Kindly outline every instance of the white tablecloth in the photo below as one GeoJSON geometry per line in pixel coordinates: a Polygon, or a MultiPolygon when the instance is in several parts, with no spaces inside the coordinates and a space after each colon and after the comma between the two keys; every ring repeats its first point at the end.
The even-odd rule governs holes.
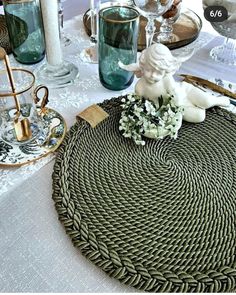
{"type": "MultiPolygon", "coordinates": [[[[134,292],[135,290],[121,284],[116,280],[110,278],[98,268],[85,259],[78,250],[74,248],[63,227],[59,222],[52,198],[52,183],[51,176],[53,169],[53,162],[49,158],[44,163],[36,164],[40,167],[30,167],[23,171],[15,170],[14,175],[4,169],[0,171],[1,179],[5,178],[5,182],[1,184],[0,191],[0,292],[134,292]],[[10,179],[12,175],[17,177],[18,173],[22,173],[17,181],[10,179]],[[44,167],[38,170],[43,164],[44,167]]],[[[86,36],[81,25],[81,15],[65,25],[68,36],[74,41],[73,47],[65,49],[64,54],[79,67],[81,76],[74,86],[67,89],[50,91],[50,105],[64,115],[69,127],[75,120],[75,115],[91,103],[122,94],[123,92],[114,92],[107,90],[100,85],[96,66],[84,64],[79,60],[79,53],[86,44],[85,40],[86,36]]],[[[205,77],[216,77],[236,83],[236,68],[216,63],[209,58],[209,50],[215,45],[222,42],[222,38],[216,38],[209,43],[204,39],[206,46],[198,50],[192,58],[181,67],[180,72],[205,77]]],[[[209,42],[212,37],[206,35],[209,42]]],[[[126,92],[132,91],[133,85],[126,92]]]]}

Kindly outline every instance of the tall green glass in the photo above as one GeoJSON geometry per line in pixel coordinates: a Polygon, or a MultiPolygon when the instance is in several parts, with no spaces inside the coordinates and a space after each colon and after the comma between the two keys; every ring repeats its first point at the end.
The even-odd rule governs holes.
{"type": "Polygon", "coordinates": [[[133,81],[134,76],[133,73],[121,69],[118,64],[119,61],[125,64],[135,63],[137,59],[137,46],[139,23],[139,14],[135,8],[127,6],[112,6],[102,9],[99,13],[99,37],[98,41],[99,49],[99,75],[102,85],[107,88],[113,90],[121,90],[130,86],[133,81]]]}
{"type": "Polygon", "coordinates": [[[4,9],[9,36],[10,41],[12,49],[14,56],[18,62],[26,64],[31,64],[36,63],[43,59],[45,55],[45,47],[43,27],[42,23],[42,19],[39,2],[38,0],[3,0],[4,9]]]}

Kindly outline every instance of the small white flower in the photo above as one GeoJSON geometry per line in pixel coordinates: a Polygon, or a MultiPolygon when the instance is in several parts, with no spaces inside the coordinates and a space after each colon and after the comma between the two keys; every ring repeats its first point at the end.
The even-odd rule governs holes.
{"type": "Polygon", "coordinates": [[[138,113],[140,113],[144,111],[143,108],[139,107],[136,105],[134,105],[134,110],[138,113]]]}
{"type": "Polygon", "coordinates": [[[144,146],[145,145],[145,141],[141,140],[137,140],[134,142],[138,145],[140,145],[144,146]]]}
{"type": "Polygon", "coordinates": [[[156,114],[156,109],[150,101],[146,100],[145,102],[145,106],[147,113],[147,114],[151,114],[153,116],[157,115],[156,114]]]}
{"type": "Polygon", "coordinates": [[[135,97],[133,95],[129,94],[127,97],[130,102],[134,102],[135,101],[135,97]]]}
{"type": "Polygon", "coordinates": [[[124,135],[123,133],[124,137],[129,138],[131,138],[131,133],[124,133],[124,135]]]}

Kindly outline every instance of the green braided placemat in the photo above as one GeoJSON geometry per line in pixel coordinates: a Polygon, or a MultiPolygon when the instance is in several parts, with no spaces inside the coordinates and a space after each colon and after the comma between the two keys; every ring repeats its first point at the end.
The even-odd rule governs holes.
{"type": "Polygon", "coordinates": [[[59,216],[74,244],[89,259],[111,276],[138,289],[155,292],[224,292],[234,290],[236,286],[236,263],[235,258],[236,250],[236,221],[235,217],[236,197],[236,116],[222,109],[216,108],[208,111],[206,120],[200,124],[184,123],[176,140],[168,138],[159,141],[147,140],[145,147],[137,146],[130,140],[123,137],[119,132],[120,106],[120,98],[104,101],[101,105],[111,116],[93,129],[83,120],[72,127],[60,149],[54,168],[53,179],[53,197],[59,216]]]}

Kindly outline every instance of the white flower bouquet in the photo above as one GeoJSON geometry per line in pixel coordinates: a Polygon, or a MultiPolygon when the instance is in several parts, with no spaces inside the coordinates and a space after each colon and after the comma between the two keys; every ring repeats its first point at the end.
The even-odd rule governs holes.
{"type": "Polygon", "coordinates": [[[184,109],[175,105],[174,98],[172,95],[168,94],[164,96],[158,97],[159,105],[158,109],[154,103],[146,99],[135,94],[130,94],[123,98],[122,99],[122,105],[123,110],[121,116],[119,130],[121,130],[124,137],[133,139],[137,145],[145,145],[145,140],[142,138],[145,137],[156,139],[163,139],[164,137],[169,135],[172,138],[176,139],[180,128],[182,124],[182,120],[183,114],[184,109]]]}

